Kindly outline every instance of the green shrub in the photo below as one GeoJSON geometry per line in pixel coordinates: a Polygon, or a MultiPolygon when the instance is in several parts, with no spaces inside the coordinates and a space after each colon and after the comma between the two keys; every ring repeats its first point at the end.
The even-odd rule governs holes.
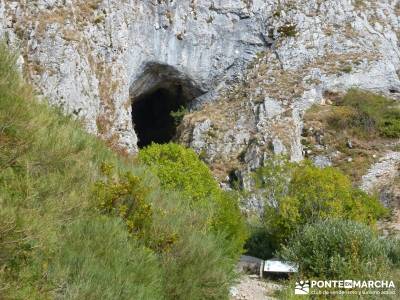
{"type": "Polygon", "coordinates": [[[179,190],[186,198],[191,200],[199,205],[208,206],[208,198],[215,196],[220,193],[218,185],[212,176],[210,171],[206,165],[200,161],[196,153],[192,150],[176,144],[171,143],[167,144],[153,144],[143,149],[139,153],[139,159],[146,165],[156,174],[160,181],[162,186],[170,190],[179,190]]]}
{"type": "Polygon", "coordinates": [[[275,253],[278,246],[274,243],[275,241],[274,237],[266,230],[262,227],[256,227],[258,228],[253,228],[250,231],[249,237],[245,245],[246,254],[252,256],[257,257],[263,259],[269,259],[273,257],[275,253]]]}
{"type": "Polygon", "coordinates": [[[257,188],[263,190],[263,195],[267,204],[273,204],[276,200],[285,196],[288,194],[289,183],[292,176],[293,171],[296,165],[292,163],[285,157],[277,156],[272,159],[266,161],[265,165],[257,170],[253,175],[257,188]]]}
{"type": "Polygon", "coordinates": [[[391,138],[396,138],[400,137],[400,110],[399,110],[394,109],[390,111],[386,111],[382,119],[379,123],[378,128],[380,132],[381,135],[384,136],[391,138]]]}
{"type": "Polygon", "coordinates": [[[290,239],[287,246],[284,246],[280,254],[283,259],[298,263],[300,268],[301,276],[306,276],[327,279],[350,278],[375,278],[378,274],[390,270],[393,266],[394,261],[392,261],[386,244],[386,240],[378,238],[376,234],[367,226],[353,221],[337,220],[331,219],[305,225],[302,229],[296,232],[290,239]]]}
{"type": "Polygon", "coordinates": [[[287,162],[283,161],[279,163],[271,163],[257,171],[256,176],[259,188],[263,188],[266,201],[263,223],[265,227],[275,239],[276,244],[283,242],[297,229],[307,223],[332,218],[340,218],[354,220],[367,224],[373,225],[378,218],[382,217],[387,213],[376,197],[370,196],[358,189],[353,188],[349,178],[334,168],[315,168],[309,161],[301,164],[285,166],[287,162]],[[268,177],[280,171],[280,176],[268,177]]]}
{"type": "Polygon", "coordinates": [[[121,176],[113,178],[112,170],[113,166],[111,165],[103,164],[102,168],[102,172],[105,177],[105,179],[96,182],[94,190],[100,210],[106,213],[112,213],[123,218],[130,232],[139,237],[141,237],[144,233],[145,227],[149,227],[151,222],[153,211],[151,204],[146,202],[146,197],[149,192],[139,177],[134,175],[130,172],[127,172],[121,176]]]}
{"type": "Polygon", "coordinates": [[[232,250],[231,256],[236,257],[242,253],[244,244],[248,236],[248,231],[239,207],[237,195],[233,193],[221,192],[218,198],[216,198],[217,206],[213,216],[211,224],[213,232],[219,233],[222,232],[230,243],[230,247],[232,250]]]}
{"type": "Polygon", "coordinates": [[[21,270],[21,266],[27,259],[28,261],[32,248],[31,242],[25,238],[27,238],[25,233],[20,231],[16,212],[6,208],[0,204],[0,297],[1,295],[1,291],[7,289],[7,282],[13,280],[21,270]]]}
{"type": "MultiPolygon", "coordinates": [[[[240,245],[235,244],[236,239],[214,230],[209,218],[211,212],[205,209],[200,208],[193,210],[189,201],[182,201],[183,195],[176,192],[170,193],[158,189],[154,185],[151,189],[149,183],[145,187],[143,178],[134,175],[130,172],[117,176],[110,165],[102,165],[104,178],[95,184],[95,196],[99,205],[100,211],[108,215],[121,217],[136,240],[158,254],[160,265],[159,271],[163,289],[163,297],[167,299],[223,299],[228,295],[228,287],[235,277],[233,269],[240,245]],[[208,259],[198,259],[204,257],[208,259]]],[[[223,213],[229,213],[229,209],[223,213]]]]}
{"type": "Polygon", "coordinates": [[[228,295],[226,287],[233,283],[235,276],[234,268],[238,252],[237,246],[232,238],[223,233],[210,230],[209,217],[210,212],[200,209],[192,209],[187,201],[182,201],[182,195],[176,192],[170,194],[165,191],[161,190],[151,196],[154,210],[152,225],[144,240],[145,244],[151,248],[156,249],[161,261],[160,275],[163,279],[164,297],[171,300],[202,299],[219,299],[216,295],[224,295],[222,299],[228,295]],[[177,238],[166,247],[159,248],[158,240],[164,240],[167,235],[177,238]]]}
{"type": "Polygon", "coordinates": [[[179,145],[170,143],[161,145],[154,144],[140,151],[139,156],[140,161],[147,165],[157,176],[160,180],[161,186],[169,190],[173,190],[178,191],[182,194],[181,201],[188,201],[189,206],[193,209],[205,210],[210,213],[210,218],[208,222],[210,228],[216,232],[221,231],[225,232],[230,240],[237,246],[236,255],[241,251],[244,242],[246,238],[246,229],[238,205],[237,197],[232,194],[222,191],[206,165],[201,161],[193,150],[185,148],[179,145]]]}
{"type": "Polygon", "coordinates": [[[160,265],[158,259],[150,250],[140,246],[135,240],[131,238],[122,223],[113,218],[102,216],[98,216],[75,221],[66,227],[63,240],[54,259],[45,270],[57,288],[54,292],[54,298],[81,299],[161,299],[163,294],[162,283],[162,276],[160,276],[160,265]]]}
{"type": "Polygon", "coordinates": [[[351,73],[352,71],[352,66],[350,65],[345,65],[346,66],[342,66],[340,69],[341,72],[347,73],[351,73]]]}
{"type": "Polygon", "coordinates": [[[400,137],[400,108],[398,103],[394,100],[372,93],[353,89],[348,91],[346,95],[336,103],[337,107],[333,111],[331,116],[328,120],[328,124],[334,128],[343,129],[349,129],[359,136],[369,136],[375,133],[383,137],[394,138],[400,137]]]}
{"type": "Polygon", "coordinates": [[[356,134],[361,135],[370,134],[374,134],[376,129],[376,125],[374,120],[368,114],[357,111],[357,109],[349,106],[336,106],[332,107],[332,111],[327,120],[329,125],[330,126],[336,129],[345,130],[350,128],[356,134]]]}
{"type": "Polygon", "coordinates": [[[165,260],[164,266],[166,282],[165,286],[167,298],[172,300],[177,300],[196,299],[200,300],[205,299],[228,299],[229,289],[236,277],[234,270],[236,260],[231,258],[232,249],[230,249],[225,236],[218,235],[210,235],[199,232],[187,232],[187,239],[179,241],[169,260],[165,260]]]}
{"type": "Polygon", "coordinates": [[[389,237],[391,238],[387,238],[386,241],[385,245],[387,250],[388,256],[388,257],[393,264],[397,267],[400,267],[400,238],[398,237],[389,237]]]}
{"type": "Polygon", "coordinates": [[[283,25],[277,29],[278,33],[285,37],[294,37],[296,36],[298,32],[297,31],[297,26],[293,24],[288,23],[288,24],[283,25]]]}
{"type": "Polygon", "coordinates": [[[175,126],[179,126],[181,123],[184,117],[188,112],[188,109],[186,107],[182,106],[180,106],[176,111],[172,111],[171,110],[170,115],[174,120],[174,122],[175,126]]]}

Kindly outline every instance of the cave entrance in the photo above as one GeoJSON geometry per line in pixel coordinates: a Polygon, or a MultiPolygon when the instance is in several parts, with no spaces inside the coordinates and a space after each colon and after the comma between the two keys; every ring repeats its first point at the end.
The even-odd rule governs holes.
{"type": "Polygon", "coordinates": [[[182,87],[178,85],[177,86],[166,88],[160,88],[143,95],[137,99],[132,106],[132,120],[135,126],[136,133],[138,137],[138,147],[141,148],[147,146],[153,142],[162,144],[170,141],[176,136],[176,129],[179,124],[179,112],[186,110],[189,100],[184,98],[182,94],[182,87]]]}
{"type": "Polygon", "coordinates": [[[161,144],[170,142],[176,136],[177,128],[184,113],[194,99],[203,93],[194,83],[190,78],[170,66],[155,64],[151,64],[146,67],[142,75],[131,87],[132,109],[132,120],[138,140],[138,147],[141,148],[151,144],[152,142],[161,144]]]}

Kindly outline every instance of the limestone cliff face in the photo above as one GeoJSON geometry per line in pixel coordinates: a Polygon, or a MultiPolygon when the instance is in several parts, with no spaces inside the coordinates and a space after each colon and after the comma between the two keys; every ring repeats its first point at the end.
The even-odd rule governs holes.
{"type": "Polygon", "coordinates": [[[295,161],[303,158],[300,140],[303,112],[314,102],[324,102],[324,93],[346,90],[352,86],[400,97],[400,54],[399,45],[400,29],[400,2],[392,0],[361,1],[357,0],[92,0],[0,0],[0,33],[10,45],[20,50],[23,70],[38,89],[50,102],[83,119],[89,131],[100,135],[116,145],[124,147],[133,152],[137,150],[137,138],[131,116],[131,103],[136,98],[159,87],[167,87],[173,82],[179,82],[187,99],[192,99],[193,112],[185,117],[179,136],[180,141],[191,146],[213,166],[215,173],[223,179],[229,171],[234,170],[244,174],[260,166],[270,153],[288,153],[295,161]]]}
{"type": "Polygon", "coordinates": [[[175,80],[182,80],[189,90],[196,90],[193,96],[202,96],[206,99],[211,99],[217,90],[225,86],[225,82],[240,77],[245,66],[257,53],[265,48],[266,42],[263,35],[266,31],[263,20],[267,6],[263,2],[251,4],[244,1],[210,1],[88,0],[58,0],[16,1],[2,0],[0,6],[0,31],[11,45],[20,49],[26,73],[42,94],[52,103],[64,108],[66,112],[84,118],[89,131],[99,134],[135,152],[137,141],[131,119],[131,99],[150,89],[173,76],[175,80]]]}

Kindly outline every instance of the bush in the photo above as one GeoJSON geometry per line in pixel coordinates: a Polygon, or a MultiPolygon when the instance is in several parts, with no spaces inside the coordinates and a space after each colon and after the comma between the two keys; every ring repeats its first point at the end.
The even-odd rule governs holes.
{"type": "Polygon", "coordinates": [[[6,208],[0,203],[0,297],[1,295],[1,291],[7,289],[7,282],[13,280],[21,270],[21,266],[25,261],[29,260],[29,256],[31,251],[32,246],[26,236],[25,233],[20,231],[16,212],[6,208]]]}
{"type": "Polygon", "coordinates": [[[399,237],[395,238],[396,237],[389,237],[391,238],[387,238],[386,241],[385,245],[387,250],[388,256],[390,260],[396,267],[400,267],[400,239],[399,237]]]}
{"type": "Polygon", "coordinates": [[[146,165],[156,174],[160,181],[162,186],[170,190],[179,190],[186,198],[191,200],[200,206],[208,206],[208,198],[217,196],[220,192],[218,185],[212,176],[210,171],[206,165],[200,161],[198,157],[194,151],[172,143],[167,144],[153,144],[143,149],[139,153],[139,159],[146,165]]]}
{"type": "Polygon", "coordinates": [[[269,259],[273,257],[278,247],[274,242],[274,238],[265,228],[261,227],[257,227],[250,230],[250,235],[245,245],[246,255],[257,257],[265,260],[269,259]]]}
{"type": "Polygon", "coordinates": [[[395,262],[392,259],[386,240],[378,238],[376,234],[367,226],[353,221],[337,220],[332,219],[315,222],[317,223],[308,224],[294,234],[280,253],[281,258],[298,263],[300,268],[300,276],[304,276],[328,279],[351,278],[358,278],[363,279],[376,277],[378,274],[386,272],[392,268],[395,262]]]}
{"type": "Polygon", "coordinates": [[[234,269],[236,260],[231,257],[232,250],[230,249],[225,236],[204,234],[200,232],[188,232],[185,240],[180,240],[172,254],[164,263],[164,267],[165,271],[164,278],[166,278],[165,293],[168,299],[174,300],[199,299],[228,299],[229,289],[236,277],[234,269]]]}
{"type": "Polygon", "coordinates": [[[103,164],[101,169],[105,178],[96,182],[94,190],[95,196],[97,199],[100,210],[105,213],[111,213],[124,219],[129,231],[139,238],[145,234],[145,229],[151,225],[153,210],[151,204],[146,201],[149,191],[147,187],[145,187],[142,181],[139,177],[132,174],[132,172],[127,172],[121,176],[113,176],[112,171],[114,167],[111,165],[103,164]]]}
{"type": "Polygon", "coordinates": [[[287,23],[278,28],[278,30],[277,30],[280,35],[286,37],[294,37],[296,36],[298,32],[297,31],[297,26],[293,24],[287,23]]]}
{"type": "Polygon", "coordinates": [[[368,92],[352,89],[341,99],[336,103],[337,107],[333,110],[332,114],[328,120],[328,122],[333,128],[342,129],[350,129],[357,135],[366,137],[376,133],[377,134],[383,137],[396,138],[400,137],[400,108],[398,103],[394,100],[368,92]]]}
{"type": "Polygon", "coordinates": [[[182,201],[184,196],[178,192],[170,193],[158,189],[150,185],[142,178],[134,175],[130,172],[119,175],[114,173],[111,165],[102,165],[104,178],[95,184],[95,196],[101,212],[111,216],[118,216],[125,221],[128,230],[139,243],[147,247],[157,254],[160,262],[159,276],[162,282],[164,299],[223,299],[228,295],[228,287],[234,278],[234,267],[239,245],[235,244],[235,239],[215,230],[209,222],[209,212],[204,209],[193,210],[189,201],[182,201]]]}
{"type": "MultiPolygon", "coordinates": [[[[104,298],[109,294],[117,298],[124,286],[124,278],[141,278],[143,271],[136,264],[130,265],[128,261],[137,262],[130,252],[132,250],[139,260],[146,262],[151,258],[151,254],[144,254],[140,247],[130,246],[119,241],[127,235],[126,229],[121,225],[115,226],[110,220],[110,231],[96,222],[88,221],[97,213],[92,203],[92,192],[91,187],[99,176],[100,165],[104,161],[111,161],[117,170],[131,170],[139,167],[124,162],[115,155],[99,140],[83,131],[79,123],[42,103],[37,102],[30,87],[23,83],[15,67],[15,56],[10,54],[5,45],[0,45],[0,225],[0,299],[43,299],[54,298],[53,291],[57,290],[65,295],[74,295],[74,298],[88,298],[97,291],[104,291],[104,295],[94,298],[104,298]],[[62,256],[66,255],[74,241],[75,261],[81,261],[82,272],[70,273],[66,279],[67,270],[74,268],[72,257],[65,264],[61,263],[62,256]],[[82,218],[88,220],[83,233],[72,229],[68,234],[68,245],[64,231],[71,223],[75,224],[82,218]],[[110,274],[100,274],[92,268],[101,268],[110,274]],[[104,264],[109,261],[115,261],[111,264],[104,264]],[[113,273],[114,266],[118,272],[113,273]],[[92,276],[98,279],[92,281],[92,276]]],[[[147,295],[157,295],[157,289],[143,276],[143,285],[138,284],[138,288],[131,287],[125,289],[132,299],[136,293],[147,295]]]]}
{"type": "Polygon", "coordinates": [[[176,192],[169,194],[162,190],[151,197],[155,212],[159,211],[163,213],[154,213],[151,227],[145,238],[146,245],[154,249],[158,246],[157,241],[166,236],[172,236],[177,238],[167,247],[162,247],[163,251],[158,251],[162,267],[160,271],[163,279],[164,297],[168,299],[219,299],[216,295],[226,295],[222,299],[228,295],[227,286],[231,285],[235,276],[234,268],[238,251],[237,246],[232,239],[225,234],[211,230],[209,222],[209,212],[201,209],[192,209],[187,201],[182,201],[182,195],[176,192]]]}
{"type": "Polygon", "coordinates": [[[400,110],[395,110],[395,109],[392,111],[388,111],[384,114],[383,118],[379,124],[378,128],[382,136],[385,136],[391,138],[399,138],[400,136],[400,110]]]}
{"type": "Polygon", "coordinates": [[[173,118],[175,126],[179,126],[181,124],[184,117],[188,112],[188,110],[186,107],[182,106],[180,106],[176,111],[172,111],[170,112],[170,116],[173,118]]]}
{"type": "Polygon", "coordinates": [[[160,180],[161,186],[168,190],[173,190],[178,191],[182,194],[181,201],[188,201],[189,206],[193,209],[207,211],[210,215],[208,222],[209,228],[216,232],[225,232],[230,240],[236,245],[235,255],[239,254],[246,238],[246,229],[239,209],[237,197],[232,194],[222,191],[206,165],[201,161],[193,150],[185,148],[179,145],[170,143],[161,145],[154,144],[140,151],[139,156],[140,161],[147,165],[160,180]]]}
{"type": "Polygon", "coordinates": [[[358,221],[367,224],[374,224],[377,219],[384,216],[387,212],[375,197],[370,196],[358,189],[352,187],[350,180],[339,171],[333,168],[326,168],[322,169],[315,167],[309,162],[285,167],[286,160],[279,163],[271,163],[256,173],[259,185],[264,191],[266,202],[263,222],[265,227],[274,238],[277,245],[285,241],[297,229],[307,223],[332,218],[340,218],[358,221]],[[268,176],[275,173],[277,169],[284,172],[278,177],[274,177],[274,185],[268,185],[268,176]],[[267,178],[263,180],[259,178],[267,178]]]}
{"type": "Polygon", "coordinates": [[[66,227],[63,237],[63,243],[45,271],[51,279],[57,288],[54,293],[53,298],[82,299],[161,299],[163,294],[161,273],[159,261],[152,251],[141,246],[131,238],[121,222],[112,217],[98,216],[75,221],[66,227]]]}
{"type": "Polygon", "coordinates": [[[376,127],[375,120],[371,118],[368,114],[357,111],[357,109],[349,106],[337,106],[332,108],[332,111],[329,115],[327,121],[330,126],[336,129],[343,130],[349,129],[349,128],[353,130],[353,132],[359,135],[371,134],[375,134],[376,127]]]}
{"type": "MultiPolygon", "coordinates": [[[[241,234],[238,229],[242,230],[243,224],[237,207],[231,205],[237,200],[229,194],[222,192],[211,176],[207,168],[203,168],[202,180],[206,174],[214,185],[208,186],[200,186],[203,190],[210,189],[203,195],[208,195],[206,199],[192,197],[191,192],[196,190],[195,182],[179,185],[179,181],[173,181],[176,186],[168,186],[170,191],[160,191],[150,183],[145,184],[145,179],[134,175],[130,172],[119,174],[113,170],[113,165],[103,164],[102,169],[103,178],[95,184],[95,197],[101,211],[109,215],[119,216],[124,220],[133,237],[158,254],[161,260],[160,275],[163,279],[164,297],[168,299],[216,299],[225,298],[228,293],[228,287],[234,277],[234,269],[235,261],[243,246],[243,237],[238,237],[234,234],[241,234]],[[178,190],[178,186],[185,186],[184,190],[178,190]],[[198,259],[204,256],[208,259],[198,259]]],[[[179,171],[173,168],[173,164],[169,164],[169,176],[174,176],[178,179],[184,177],[179,171]]],[[[191,163],[196,169],[196,164],[204,165],[193,154],[191,163]]],[[[152,165],[152,170],[161,171],[163,164],[156,164],[152,165]]],[[[194,154],[176,144],[172,147],[194,154]]],[[[160,144],[151,147],[163,148],[160,144]]],[[[180,163],[179,158],[175,156],[176,162],[180,163]]],[[[166,178],[164,173],[160,178],[166,178]]]]}
{"type": "Polygon", "coordinates": [[[277,156],[272,159],[266,161],[265,165],[257,170],[253,175],[257,188],[262,190],[265,201],[267,205],[276,205],[276,200],[282,198],[288,194],[289,183],[291,179],[295,164],[291,163],[286,157],[277,156]]]}

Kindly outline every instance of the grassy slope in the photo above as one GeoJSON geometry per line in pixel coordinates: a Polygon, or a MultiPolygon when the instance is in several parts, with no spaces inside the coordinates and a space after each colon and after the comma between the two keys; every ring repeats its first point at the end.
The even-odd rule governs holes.
{"type": "Polygon", "coordinates": [[[117,218],[102,216],[94,209],[91,194],[91,187],[99,175],[99,165],[106,160],[111,162],[119,169],[129,169],[137,172],[141,169],[132,163],[124,162],[105,147],[102,142],[84,132],[79,123],[71,120],[43,104],[36,103],[31,88],[23,83],[14,67],[14,57],[8,53],[3,45],[0,51],[0,298],[25,299],[44,299],[62,295],[68,298],[121,299],[136,295],[141,299],[159,299],[161,289],[157,263],[153,254],[139,245],[129,237],[124,225],[117,218]]]}
{"type": "MultiPolygon", "coordinates": [[[[218,213],[215,197],[208,197],[209,204],[204,208],[192,206],[181,190],[165,190],[148,169],[129,157],[124,158],[113,153],[100,141],[82,130],[81,125],[44,104],[37,103],[30,87],[24,84],[15,68],[15,58],[0,43],[0,299],[225,299],[235,276],[234,268],[238,255],[236,235],[230,236],[221,225],[217,230],[211,230],[210,217],[218,213]],[[127,201],[133,207],[141,200],[152,209],[147,227],[137,234],[129,234],[127,223],[120,217],[127,218],[115,206],[108,210],[101,209],[103,198],[98,194],[100,181],[107,186],[106,193],[109,201],[127,201]],[[138,186],[126,186],[124,179],[135,174],[140,182],[138,186]],[[113,167],[105,184],[104,166],[113,167]]],[[[241,215],[228,215],[237,222],[241,215]]],[[[140,214],[138,207],[129,213],[140,214]]]]}
{"type": "Polygon", "coordinates": [[[350,90],[344,95],[332,95],[332,105],[314,105],[305,115],[305,128],[312,128],[316,131],[323,133],[326,148],[322,147],[317,143],[313,133],[307,132],[302,141],[306,148],[312,151],[311,157],[317,155],[325,155],[330,156],[338,150],[340,153],[332,158],[333,165],[341,170],[347,175],[349,175],[354,183],[358,184],[363,176],[371,165],[375,163],[380,157],[388,151],[398,151],[399,146],[398,142],[400,134],[400,106],[396,101],[379,95],[364,91],[358,90],[350,90]],[[352,149],[347,146],[347,140],[352,140],[352,149]],[[352,161],[348,161],[350,157],[352,161]]]}

